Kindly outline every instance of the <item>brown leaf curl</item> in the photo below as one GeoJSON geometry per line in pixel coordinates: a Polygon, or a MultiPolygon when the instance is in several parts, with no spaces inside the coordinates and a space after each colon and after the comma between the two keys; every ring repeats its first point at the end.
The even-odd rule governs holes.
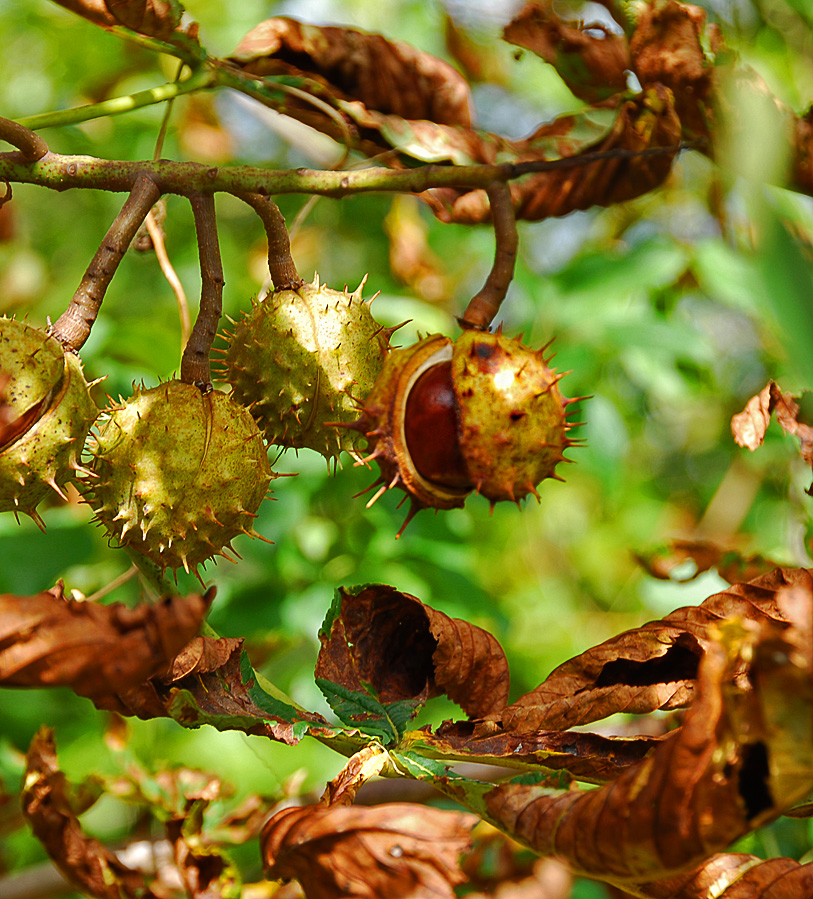
{"type": "Polygon", "coordinates": [[[446,694],[472,717],[480,717],[505,707],[509,689],[509,675],[505,654],[496,639],[486,631],[461,619],[454,619],[424,604],[416,598],[384,585],[370,585],[355,593],[341,589],[340,594],[341,608],[331,624],[330,633],[320,633],[321,646],[315,676],[354,691],[365,692],[364,684],[372,684],[383,704],[412,699],[423,701],[430,696],[446,694]]]}
{"type": "Polygon", "coordinates": [[[107,7],[105,0],[53,0],[59,5],[68,10],[94,23],[103,27],[111,27],[117,24],[116,18],[111,14],[107,7]]]}
{"type": "Polygon", "coordinates": [[[716,569],[719,575],[730,584],[743,583],[768,573],[776,568],[776,563],[759,555],[745,557],[739,551],[721,546],[709,541],[697,539],[674,539],[664,546],[645,552],[636,554],[636,558],[648,573],[656,578],[681,582],[691,581],[712,568],[716,569]],[[690,559],[695,566],[692,572],[684,576],[677,577],[672,573],[690,559]]]}
{"type": "Polygon", "coordinates": [[[644,87],[658,83],[667,86],[674,95],[677,114],[680,118],[685,134],[706,134],[713,66],[706,58],[701,42],[706,22],[706,12],[698,6],[673,0],[660,0],[642,7],[635,31],[630,40],[631,67],[644,87]]]}
{"type": "Polygon", "coordinates": [[[160,39],[169,39],[180,26],[183,9],[179,4],[170,0],[105,0],[105,6],[117,23],[138,33],[160,39]]]}
{"type": "MultiPolygon", "coordinates": [[[[665,180],[669,173],[676,154],[667,153],[658,156],[614,157],[533,174],[510,184],[516,218],[535,221],[598,205],[608,206],[634,198],[655,188],[665,180]]],[[[681,124],[674,107],[674,98],[667,88],[657,84],[639,96],[622,104],[613,127],[604,139],[569,157],[575,160],[592,152],[627,151],[635,152],[652,148],[677,146],[681,139],[681,124]]],[[[473,224],[489,221],[490,208],[485,190],[463,191],[450,188],[439,188],[421,194],[440,221],[473,224]]],[[[548,144],[551,137],[561,134],[563,140],[567,138],[568,117],[564,117],[542,126],[528,138],[511,144],[515,163],[550,159],[548,144]]],[[[496,161],[487,150],[497,144],[481,142],[483,162],[496,161]]]]}
{"type": "Polygon", "coordinates": [[[606,786],[587,792],[553,791],[527,785],[503,784],[483,797],[492,821],[541,854],[563,858],[575,871],[618,884],[665,877],[697,864],[744,834],[772,820],[788,806],[806,795],[813,784],[813,759],[810,752],[813,727],[813,643],[810,621],[813,611],[813,591],[795,585],[782,592],[796,607],[786,609],[793,622],[786,629],[770,624],[729,623],[719,629],[720,642],[710,644],[699,670],[697,696],[681,727],[640,764],[606,786]],[[742,691],[731,684],[733,672],[746,663],[753,690],[742,691]]]}
{"type": "Polygon", "coordinates": [[[737,444],[753,451],[761,445],[770,422],[771,414],[775,414],[777,421],[785,432],[799,438],[800,442],[800,453],[805,462],[813,468],[813,427],[798,419],[800,408],[791,394],[783,392],[772,379],[761,392],[750,399],[743,410],[732,417],[731,428],[737,444]]]}
{"type": "Polygon", "coordinates": [[[458,858],[470,843],[470,830],[477,821],[476,816],[405,803],[390,803],[372,807],[340,806],[312,806],[282,809],[266,823],[261,834],[261,848],[266,875],[270,879],[298,879],[308,899],[344,899],[349,896],[371,899],[396,896],[400,899],[454,899],[453,885],[464,881],[458,858]]]}
{"type": "Polygon", "coordinates": [[[626,38],[622,35],[612,33],[601,25],[586,25],[583,21],[567,23],[554,12],[551,0],[531,0],[504,29],[503,36],[507,42],[530,50],[555,67],[573,94],[588,103],[598,103],[615,93],[625,90],[630,59],[626,38]]]}
{"type": "Polygon", "coordinates": [[[245,36],[229,59],[247,72],[258,75],[303,75],[324,85],[326,96],[346,100],[358,100],[368,108],[407,119],[425,119],[437,123],[470,127],[471,121],[469,87],[464,78],[449,64],[398,40],[389,40],[380,35],[349,28],[315,26],[279,16],[260,23],[245,36]]]}
{"type": "Polygon", "coordinates": [[[707,899],[711,894],[717,899],[799,899],[813,895],[813,864],[801,865],[790,858],[774,858],[766,861],[754,856],[730,853],[713,855],[698,868],[685,874],[654,882],[636,885],[634,895],[654,899],[707,899]]]}
{"type": "MultiPolygon", "coordinates": [[[[788,620],[777,604],[777,592],[788,585],[799,585],[809,592],[813,587],[813,578],[807,569],[776,569],[772,573],[713,595],[698,606],[680,608],[664,618],[615,636],[558,666],[541,685],[486,721],[493,727],[500,724],[507,731],[562,730],[606,717],[617,712],[643,714],[659,709],[683,708],[691,702],[698,667],[713,638],[716,626],[730,616],[758,623],[771,622],[783,626],[788,620]]],[[[734,671],[735,678],[742,679],[746,670],[744,665],[734,671]]]]}
{"type": "Polygon", "coordinates": [[[189,725],[231,720],[234,726],[246,733],[264,736],[293,746],[300,741],[302,734],[296,732],[295,723],[305,721],[329,730],[326,720],[319,715],[290,707],[280,710],[292,715],[293,721],[258,706],[250,694],[255,682],[245,680],[242,668],[242,639],[226,638],[202,638],[204,645],[197,662],[187,671],[189,659],[198,656],[198,649],[193,649],[190,654],[182,653],[183,664],[178,667],[174,663],[164,672],[129,690],[94,697],[94,704],[101,709],[142,718],[173,717],[189,725]],[[191,702],[192,708],[179,703],[179,696],[191,702]]]}
{"type": "Polygon", "coordinates": [[[612,780],[629,767],[637,764],[660,743],[660,737],[637,734],[630,737],[605,736],[587,732],[538,731],[519,733],[515,732],[475,735],[471,722],[446,722],[434,733],[421,732],[409,738],[407,748],[420,754],[450,758],[473,763],[502,764],[524,768],[545,768],[552,771],[564,771],[582,782],[603,783],[612,780]]]}
{"type": "Polygon", "coordinates": [[[122,26],[143,35],[162,40],[171,40],[180,28],[183,9],[180,5],[172,0],[54,0],[61,6],[102,27],[109,28],[116,26],[122,26]]]}
{"type": "Polygon", "coordinates": [[[104,605],[65,598],[61,582],[52,590],[29,597],[0,595],[0,683],[6,686],[70,686],[81,696],[98,697],[132,688],[164,669],[197,631],[214,596],[213,587],[204,595],[166,597],[154,605],[143,603],[131,609],[121,604],[104,605]]]}
{"type": "Polygon", "coordinates": [[[71,808],[68,784],[64,775],[59,769],[52,730],[43,727],[33,739],[27,755],[27,765],[21,802],[24,814],[34,834],[42,843],[48,854],[69,881],[80,890],[98,899],[157,899],[146,884],[142,875],[122,864],[115,855],[96,840],[85,835],[77,818],[71,808]]]}

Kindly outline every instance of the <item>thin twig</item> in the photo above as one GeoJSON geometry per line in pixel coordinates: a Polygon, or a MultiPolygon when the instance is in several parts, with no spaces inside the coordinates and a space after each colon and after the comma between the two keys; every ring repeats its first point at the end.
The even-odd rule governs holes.
{"type": "Polygon", "coordinates": [[[202,284],[200,306],[197,318],[182,357],[180,378],[183,382],[196,385],[205,394],[212,389],[210,369],[210,350],[217,331],[222,311],[222,297],[224,282],[216,222],[214,198],[211,193],[191,197],[190,201],[194,215],[199,251],[202,284]]]}
{"type": "Polygon", "coordinates": [[[110,99],[96,103],[21,118],[18,123],[32,130],[38,130],[49,127],[60,127],[92,120],[97,118],[120,114],[173,99],[184,94],[212,87],[215,82],[215,73],[209,68],[200,68],[193,72],[190,78],[182,82],[175,81],[129,95],[110,99]]]}
{"type": "Polygon", "coordinates": [[[89,336],[108,286],[131,242],[150,210],[160,197],[160,191],[148,173],[141,173],[136,177],[130,195],[108,231],[85,273],[67,309],[52,327],[51,332],[65,347],[77,351],[81,348],[89,336]]]}
{"type": "MultiPolygon", "coordinates": [[[[171,97],[166,104],[155,146],[153,155],[153,159],[156,160],[160,158],[162,153],[164,141],[173,109],[175,97],[171,97]]],[[[183,61],[179,61],[175,78],[173,83],[180,84],[180,78],[185,65],[183,61]]]]}
{"type": "Polygon", "coordinates": [[[92,594],[86,597],[84,601],[89,602],[97,602],[130,580],[138,574],[138,569],[135,565],[131,565],[126,571],[121,574],[92,594]]]}
{"type": "Polygon", "coordinates": [[[509,185],[503,182],[495,182],[487,187],[495,233],[495,259],[491,270],[483,287],[470,301],[464,314],[459,322],[463,329],[486,331],[496,315],[513,278],[518,247],[518,237],[515,215],[509,185]]]}
{"type": "Polygon", "coordinates": [[[0,117],[0,139],[19,149],[26,161],[37,161],[46,155],[49,151],[47,144],[41,137],[18,122],[0,117]]]}
{"type": "Polygon", "coordinates": [[[146,218],[145,223],[148,232],[161,270],[174,293],[178,308],[181,330],[181,353],[187,345],[191,332],[191,323],[188,302],[183,286],[170,260],[166,249],[163,230],[156,220],[152,210],[146,218]]]}
{"type": "Polygon", "coordinates": [[[684,149],[708,149],[708,140],[700,139],[667,147],[653,147],[637,150],[618,148],[554,160],[534,160],[526,162],[459,166],[432,164],[412,169],[394,170],[382,166],[356,170],[330,171],[302,169],[278,171],[249,166],[212,166],[195,162],[103,160],[86,156],[63,156],[53,153],[36,163],[24,163],[14,154],[0,154],[0,181],[35,184],[60,191],[73,188],[130,191],[137,177],[143,173],[150,174],[162,193],[189,196],[198,193],[246,191],[271,195],[298,193],[338,198],[364,192],[418,192],[441,187],[464,189],[486,188],[493,180],[510,181],[527,174],[580,167],[608,159],[630,159],[674,155],[684,149]]]}
{"type": "Polygon", "coordinates": [[[294,289],[304,283],[299,275],[291,254],[289,235],[282,215],[278,207],[270,197],[250,192],[237,192],[236,196],[253,208],[262,221],[267,234],[268,244],[268,263],[270,275],[275,290],[294,289]]]}

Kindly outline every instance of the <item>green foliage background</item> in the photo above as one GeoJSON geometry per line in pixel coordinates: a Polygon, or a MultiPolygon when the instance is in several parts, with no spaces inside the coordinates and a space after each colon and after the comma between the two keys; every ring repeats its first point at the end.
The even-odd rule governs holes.
{"type": "MultiPolygon", "coordinates": [[[[319,626],[337,585],[382,581],[493,632],[509,655],[515,697],[539,683],[557,663],[622,630],[704,598],[725,585],[713,572],[683,585],[645,575],[633,555],[677,536],[700,535],[792,565],[811,565],[809,475],[792,440],[771,427],[765,446],[754,455],[736,447],[728,421],[772,377],[796,392],[813,385],[811,200],[755,181],[787,149],[756,120],[753,145],[735,148],[720,169],[698,154],[683,154],[666,186],[629,204],[521,226],[518,274],[504,306],[504,330],[538,346],[553,337],[566,395],[593,395],[581,408],[587,447],[572,451],[566,484],[544,483],[541,504],[494,509],[477,496],[462,511],[418,515],[400,541],[393,538],[403,519],[391,494],[365,512],[363,499],[350,499],[374,478],[348,461],[335,479],[307,450],[280,458],[277,470],[299,474],[273,483],[275,501],[264,504],[256,527],[276,545],[239,539],[240,566],[221,563],[205,573],[219,587],[210,622],[223,636],[245,636],[256,665],[304,706],[327,712],[312,676],[319,626]]],[[[385,222],[393,203],[386,194],[317,201],[293,243],[300,272],[339,288],[369,275],[366,293],[381,292],[372,309],[384,325],[413,319],[397,336],[406,345],[419,332],[457,333],[454,319],[486,277],[494,249],[490,229],[437,224],[423,209],[419,214],[441,273],[454,285],[443,302],[425,303],[391,274],[385,222]]],[[[129,93],[174,78],[174,63],[121,41],[44,1],[0,4],[0,114],[13,118],[129,93]]],[[[13,235],[0,245],[0,312],[43,324],[61,313],[124,198],[118,195],[14,186],[13,235]]],[[[152,255],[129,253],[115,278],[83,357],[88,377],[106,377],[96,396],[128,394],[133,380],[151,385],[172,375],[179,365],[179,327],[174,298],[152,255]]],[[[341,767],[342,759],[309,740],[294,750],[241,734],[183,730],[170,721],[132,721],[131,750],[151,767],[173,762],[213,769],[243,793],[278,794],[301,770],[305,789],[317,789],[341,767]]],[[[128,557],[108,545],[86,506],[74,503],[44,510],[48,533],[10,515],[0,516],[0,592],[33,593],[63,578],[67,587],[90,595],[129,569],[128,557]]],[[[225,55],[255,23],[275,13],[348,24],[398,37],[443,57],[443,4],[394,0],[292,4],[187,2],[209,50],[225,55]]],[[[71,779],[114,770],[117,764],[102,741],[106,717],[67,691],[14,691],[0,689],[0,776],[12,793],[19,784],[21,752],[42,723],[54,724],[62,761],[71,779]]],[[[716,6],[730,44],[759,70],[780,97],[801,112],[813,98],[813,23],[796,2],[741,2],[716,6]]],[[[280,168],[324,164],[325,141],[298,135],[294,145],[270,127],[268,114],[242,98],[225,94],[177,102],[162,155],[195,159],[202,145],[190,146],[190,107],[217,115],[232,140],[228,161],[280,168]]],[[[496,19],[468,13],[470,25],[504,72],[503,84],[475,86],[478,115],[483,127],[524,129],[578,105],[550,67],[528,54],[517,60],[499,43],[496,19]]],[[[42,133],[54,151],[124,159],[151,158],[164,109],[155,108],[42,133]]],[[[226,281],[225,310],[236,317],[261,287],[265,235],[250,209],[221,194],[217,203],[226,281]]],[[[168,198],[167,249],[194,306],[200,279],[191,213],[185,199],[168,198]]],[[[746,850],[802,856],[811,846],[807,826],[785,823],[748,839],[746,850]]],[[[87,828],[109,842],[127,834],[135,812],[109,799],[87,815],[87,828]]],[[[20,831],[4,840],[0,869],[23,868],[44,857],[34,839],[20,831]]],[[[279,203],[290,224],[308,198],[285,195],[279,203]]],[[[422,720],[437,722],[458,712],[451,704],[435,702],[422,720]]],[[[104,600],[135,602],[138,582],[132,580],[104,600]]],[[[249,878],[259,877],[259,861],[248,848],[241,855],[249,878]]],[[[601,888],[583,884],[580,895],[601,896],[601,888]]]]}

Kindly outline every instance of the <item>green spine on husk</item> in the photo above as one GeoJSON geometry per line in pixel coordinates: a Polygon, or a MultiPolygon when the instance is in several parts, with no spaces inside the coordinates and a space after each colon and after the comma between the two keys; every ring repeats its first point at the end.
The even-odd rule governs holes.
{"type": "Polygon", "coordinates": [[[59,342],[43,331],[15,319],[0,318],[0,398],[5,408],[5,427],[0,435],[0,511],[22,512],[32,517],[39,526],[44,526],[35,508],[52,490],[65,500],[64,486],[81,472],[80,457],[87,435],[99,411],[90,395],[90,387],[85,380],[79,358],[63,349],[59,342]]]}
{"type": "Polygon", "coordinates": [[[93,475],[85,480],[96,516],[114,540],[147,556],[161,568],[193,570],[218,554],[226,558],[232,539],[242,532],[254,537],[253,522],[273,476],[259,431],[249,413],[224,393],[215,390],[203,396],[196,387],[174,379],[150,389],[137,388],[133,396],[108,412],[100,424],[90,465],[93,475]]]}
{"type": "Polygon", "coordinates": [[[312,448],[330,460],[345,450],[357,456],[360,434],[330,425],[350,423],[358,417],[359,407],[373,386],[387,354],[391,329],[377,324],[361,294],[364,281],[355,292],[333,290],[320,284],[318,278],[294,290],[277,290],[253,307],[235,326],[233,333],[227,336],[223,374],[232,387],[234,399],[249,409],[262,431],[267,442],[287,448],[312,448]]]}

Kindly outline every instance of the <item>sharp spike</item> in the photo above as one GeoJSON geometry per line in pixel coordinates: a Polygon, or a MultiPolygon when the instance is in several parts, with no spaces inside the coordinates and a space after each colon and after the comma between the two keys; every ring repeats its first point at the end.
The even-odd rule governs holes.
{"type": "Polygon", "coordinates": [[[370,509],[385,492],[389,489],[386,484],[382,484],[370,500],[366,504],[366,508],[370,509]]]}

